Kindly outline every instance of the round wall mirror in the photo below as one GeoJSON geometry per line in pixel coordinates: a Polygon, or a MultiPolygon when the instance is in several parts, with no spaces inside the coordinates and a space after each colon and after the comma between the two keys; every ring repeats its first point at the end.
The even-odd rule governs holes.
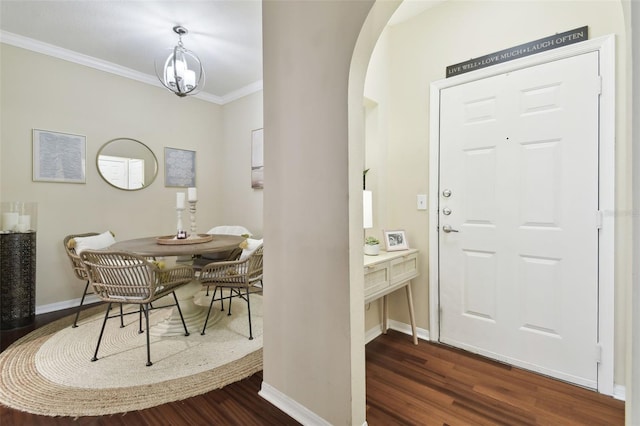
{"type": "Polygon", "coordinates": [[[144,144],[139,141],[128,138],[118,138],[105,143],[98,152],[96,161],[98,170],[102,178],[111,185],[117,188],[125,190],[140,190],[150,185],[154,180],[157,174],[158,168],[157,158],[151,150],[144,144]]]}

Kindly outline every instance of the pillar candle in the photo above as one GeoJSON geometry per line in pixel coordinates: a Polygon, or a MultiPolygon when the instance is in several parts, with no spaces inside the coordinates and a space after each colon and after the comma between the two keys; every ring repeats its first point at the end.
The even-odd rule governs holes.
{"type": "Polygon", "coordinates": [[[17,212],[6,212],[2,214],[2,230],[7,231],[13,231],[15,226],[18,224],[18,216],[19,216],[17,212]]]}
{"type": "Polygon", "coordinates": [[[185,196],[184,192],[178,192],[177,195],[176,208],[179,209],[184,209],[185,207],[185,196]]]}
{"type": "Polygon", "coordinates": [[[197,201],[197,191],[195,187],[190,187],[192,188],[188,188],[188,201],[197,201]]]}
{"type": "Polygon", "coordinates": [[[20,225],[24,225],[24,227],[22,227],[27,229],[27,230],[31,228],[30,215],[19,215],[18,220],[18,224],[20,225]]]}

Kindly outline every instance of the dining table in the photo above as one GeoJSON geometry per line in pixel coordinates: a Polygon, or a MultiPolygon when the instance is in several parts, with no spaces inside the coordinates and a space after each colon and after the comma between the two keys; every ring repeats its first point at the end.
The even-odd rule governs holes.
{"type": "MultiPolygon", "coordinates": [[[[190,263],[193,256],[231,251],[238,247],[246,238],[234,235],[208,234],[199,234],[192,236],[188,239],[178,240],[170,236],[162,236],[148,237],[119,241],[113,244],[109,249],[134,253],[138,255],[163,261],[167,268],[177,263],[187,263],[181,259],[186,259],[190,263]]],[[[184,320],[190,333],[196,330],[201,330],[205,320],[209,303],[206,296],[198,296],[202,287],[201,283],[196,279],[175,291],[184,320]]],[[[178,310],[174,307],[166,318],[151,327],[149,334],[155,336],[175,336],[184,335],[184,330],[178,310]]],[[[219,321],[223,315],[220,310],[214,309],[207,322],[207,328],[219,321]]]]}

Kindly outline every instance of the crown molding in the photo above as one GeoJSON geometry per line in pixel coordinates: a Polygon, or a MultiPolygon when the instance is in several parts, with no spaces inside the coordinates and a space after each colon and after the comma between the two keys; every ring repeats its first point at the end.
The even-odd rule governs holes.
{"type": "Polygon", "coordinates": [[[261,91],[263,88],[263,81],[259,80],[235,91],[231,92],[226,95],[222,96],[222,105],[236,100],[248,95],[261,91]]]}
{"type": "MultiPolygon", "coordinates": [[[[165,89],[155,76],[150,75],[103,60],[33,39],[5,31],[0,31],[0,42],[67,61],[130,79],[160,88],[165,89]]],[[[223,105],[258,91],[262,90],[262,81],[258,81],[228,94],[222,97],[203,92],[199,93],[191,97],[219,105],[223,105]]]]}

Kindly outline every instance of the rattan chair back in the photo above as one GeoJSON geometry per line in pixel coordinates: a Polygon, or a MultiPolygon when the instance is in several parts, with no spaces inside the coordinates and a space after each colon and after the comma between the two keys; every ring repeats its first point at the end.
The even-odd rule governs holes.
{"type": "Polygon", "coordinates": [[[64,249],[71,263],[74,274],[78,279],[83,280],[87,280],[86,271],[79,256],[75,250],[75,245],[71,242],[77,237],[86,237],[100,235],[95,232],[89,232],[91,233],[74,234],[66,236],[63,240],[64,249]]]}
{"type": "Polygon", "coordinates": [[[142,256],[127,252],[106,250],[85,250],[80,255],[88,277],[97,296],[104,301],[109,302],[144,304],[151,302],[172,292],[175,288],[191,281],[194,277],[194,270],[189,266],[180,266],[169,269],[162,269],[155,263],[142,256]]]}

